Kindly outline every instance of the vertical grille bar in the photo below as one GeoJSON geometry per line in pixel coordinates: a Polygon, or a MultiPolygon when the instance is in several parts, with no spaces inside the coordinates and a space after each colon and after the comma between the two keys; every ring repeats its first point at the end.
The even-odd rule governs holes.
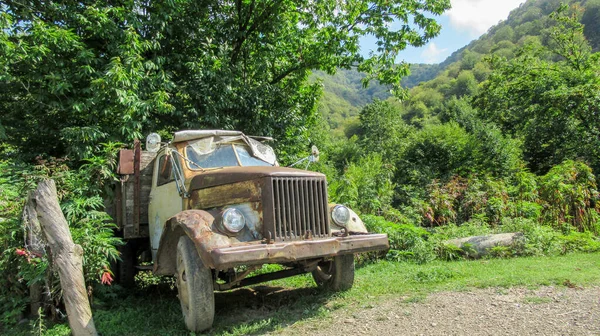
{"type": "Polygon", "coordinates": [[[287,222],[286,218],[286,214],[285,193],[284,182],[283,180],[279,180],[280,199],[281,201],[281,220],[278,224],[280,228],[280,237],[286,238],[286,230],[285,223],[287,222]]]}
{"type": "Polygon", "coordinates": [[[303,180],[299,180],[299,184],[301,213],[301,231],[305,233],[308,229],[308,225],[306,217],[306,210],[307,212],[306,205],[306,200],[305,181],[303,180]]]}
{"type": "Polygon", "coordinates": [[[314,222],[315,233],[317,236],[321,236],[321,230],[320,223],[322,219],[321,220],[321,215],[319,203],[320,198],[319,195],[318,181],[314,180],[312,182],[314,193],[313,191],[314,198],[313,200],[315,216],[315,224],[314,222]]]}
{"type": "Polygon", "coordinates": [[[302,210],[301,205],[299,194],[300,192],[300,184],[299,186],[300,181],[298,179],[294,179],[294,201],[296,212],[295,211],[296,219],[295,217],[296,223],[296,229],[300,238],[303,233],[302,227],[301,214],[300,214],[302,210]]]}
{"type": "Polygon", "coordinates": [[[290,219],[291,206],[290,204],[289,189],[287,184],[288,181],[289,180],[285,179],[282,181],[284,197],[285,213],[285,222],[284,220],[285,233],[284,238],[288,238],[288,236],[291,240],[290,219]]]}
{"type": "Polygon", "coordinates": [[[328,218],[328,208],[327,193],[325,181],[321,180],[320,183],[320,204],[322,207],[322,211],[323,219],[322,224],[321,224],[323,229],[322,231],[324,235],[329,233],[328,218]]]}
{"type": "Polygon", "coordinates": [[[279,182],[276,178],[271,181],[273,193],[273,202],[272,202],[274,210],[274,223],[273,228],[274,232],[273,233],[276,238],[281,231],[279,227],[281,221],[281,206],[279,189],[278,184],[279,186],[279,182]]]}
{"type": "Polygon", "coordinates": [[[296,205],[296,187],[294,184],[294,179],[290,179],[289,182],[290,194],[291,196],[290,203],[292,211],[292,220],[289,222],[293,225],[291,225],[291,231],[295,234],[291,237],[295,238],[299,238],[297,236],[299,232],[298,229],[297,224],[298,226],[298,221],[296,221],[296,214],[297,210],[296,205]]]}
{"type": "Polygon", "coordinates": [[[310,228],[311,231],[313,235],[316,234],[316,230],[315,230],[314,226],[316,215],[315,211],[314,210],[314,194],[313,189],[312,178],[307,181],[308,186],[309,198],[309,213],[311,218],[309,222],[310,228]]]}

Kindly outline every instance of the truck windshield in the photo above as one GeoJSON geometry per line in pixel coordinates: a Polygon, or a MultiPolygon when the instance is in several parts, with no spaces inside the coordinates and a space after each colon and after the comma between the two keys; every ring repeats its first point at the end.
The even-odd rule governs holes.
{"type": "MultiPolygon", "coordinates": [[[[239,144],[232,144],[230,143],[217,145],[213,150],[207,153],[203,153],[190,146],[186,146],[186,154],[188,159],[203,168],[213,168],[237,166],[272,166],[272,165],[251,155],[246,146],[239,144]]],[[[190,165],[191,170],[192,169],[198,168],[193,165],[190,165]]]]}

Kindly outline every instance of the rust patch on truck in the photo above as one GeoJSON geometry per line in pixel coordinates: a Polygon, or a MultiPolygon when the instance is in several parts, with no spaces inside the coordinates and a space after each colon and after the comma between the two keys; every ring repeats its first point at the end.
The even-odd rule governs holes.
{"type": "Polygon", "coordinates": [[[262,195],[260,182],[257,180],[250,180],[252,181],[247,181],[201,189],[196,190],[192,190],[189,205],[189,209],[207,209],[229,205],[250,202],[255,202],[260,201],[262,195]]]}
{"type": "MultiPolygon", "coordinates": [[[[168,219],[160,239],[154,270],[156,274],[167,275],[176,274],[176,253],[178,241],[181,236],[186,235],[197,245],[199,241],[209,241],[213,234],[212,225],[214,221],[214,216],[206,211],[198,210],[186,210],[168,219]]],[[[214,267],[211,262],[212,258],[201,249],[196,246],[201,258],[205,262],[207,267],[214,267]]]]}

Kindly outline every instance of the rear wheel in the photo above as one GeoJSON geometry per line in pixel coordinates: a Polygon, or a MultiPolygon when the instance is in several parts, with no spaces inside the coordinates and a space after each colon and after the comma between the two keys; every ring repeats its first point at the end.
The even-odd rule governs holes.
{"type": "Polygon", "coordinates": [[[177,269],[176,278],[179,297],[186,326],[190,331],[198,332],[206,330],[211,328],[214,320],[214,298],[212,273],[210,269],[205,266],[200,258],[196,249],[190,238],[184,235],[179,240],[177,247],[177,269]]]}
{"type": "Polygon", "coordinates": [[[135,283],[136,268],[137,262],[137,257],[138,245],[136,240],[127,240],[124,245],[118,247],[118,251],[120,252],[120,259],[116,264],[115,280],[122,286],[128,288],[134,287],[135,283]]]}
{"type": "Polygon", "coordinates": [[[351,254],[347,255],[335,256],[332,260],[324,261],[320,262],[317,267],[312,273],[314,279],[317,285],[334,291],[343,291],[348,290],[353,287],[355,269],[354,262],[354,256],[351,254]]]}

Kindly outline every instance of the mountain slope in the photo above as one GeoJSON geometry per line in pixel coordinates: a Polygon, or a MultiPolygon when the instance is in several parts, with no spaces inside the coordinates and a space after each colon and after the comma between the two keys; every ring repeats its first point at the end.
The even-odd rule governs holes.
{"type": "MultiPolygon", "coordinates": [[[[411,66],[411,75],[403,79],[403,85],[411,90],[411,97],[405,105],[405,119],[418,123],[439,112],[441,104],[452,97],[460,97],[477,93],[477,85],[484,81],[490,72],[489,66],[484,59],[493,55],[511,59],[519,48],[528,43],[537,43],[543,45],[552,44],[548,29],[554,24],[549,15],[560,6],[561,0],[529,0],[511,12],[508,19],[492,27],[484,34],[464,47],[456,51],[440,64],[429,65],[425,64],[415,64],[411,66]]],[[[323,73],[316,73],[315,76],[323,81],[324,95],[321,101],[321,112],[332,128],[339,129],[356,117],[361,108],[375,98],[385,99],[390,96],[385,87],[373,83],[366,89],[362,88],[361,80],[363,76],[355,70],[341,70],[334,76],[329,76],[323,73]]],[[[600,50],[600,0],[571,1],[567,2],[579,12],[580,21],[585,25],[584,32],[594,51],[600,50]]]]}

